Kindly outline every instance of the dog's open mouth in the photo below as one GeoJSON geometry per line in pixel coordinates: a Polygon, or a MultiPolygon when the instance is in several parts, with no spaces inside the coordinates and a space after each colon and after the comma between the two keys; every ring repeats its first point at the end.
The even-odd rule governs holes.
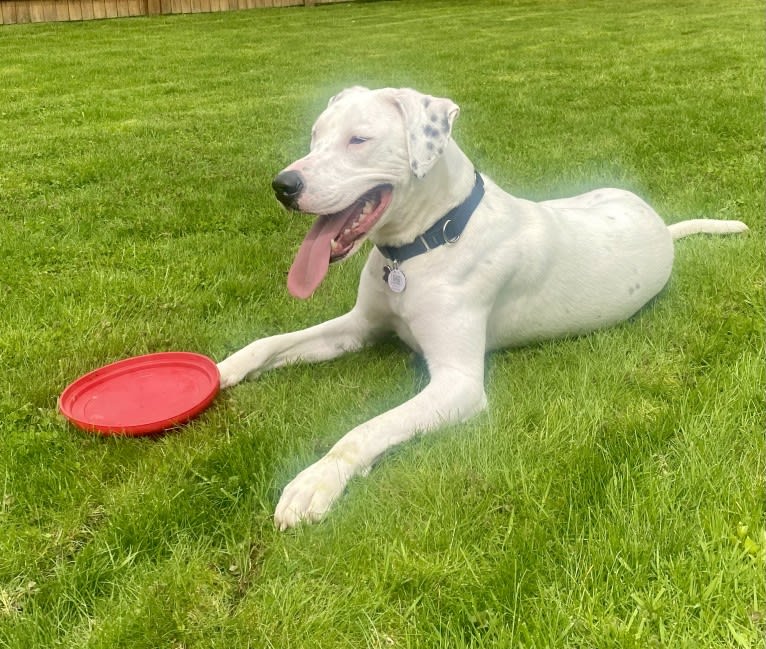
{"type": "Polygon", "coordinates": [[[335,224],[342,222],[343,224],[337,236],[331,240],[331,262],[341,261],[350,254],[355,244],[361,241],[378,220],[388,205],[391,195],[391,186],[380,186],[366,193],[351,206],[338,214],[320,218],[332,219],[335,224]]]}
{"type": "Polygon", "coordinates": [[[298,252],[288,275],[288,289],[293,296],[305,299],[311,295],[325,277],[330,263],[343,260],[355,251],[386,210],[392,198],[392,187],[388,185],[380,185],[365,193],[347,208],[333,214],[319,216],[304,240],[298,252]]]}

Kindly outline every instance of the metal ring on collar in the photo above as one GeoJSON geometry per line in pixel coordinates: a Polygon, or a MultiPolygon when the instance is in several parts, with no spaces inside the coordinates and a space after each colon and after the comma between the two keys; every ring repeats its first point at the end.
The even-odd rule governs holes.
{"type": "Polygon", "coordinates": [[[442,234],[445,244],[450,245],[454,244],[459,240],[461,235],[459,234],[453,238],[448,238],[446,230],[447,230],[447,226],[452,222],[451,218],[444,223],[442,230],[442,234]]]}

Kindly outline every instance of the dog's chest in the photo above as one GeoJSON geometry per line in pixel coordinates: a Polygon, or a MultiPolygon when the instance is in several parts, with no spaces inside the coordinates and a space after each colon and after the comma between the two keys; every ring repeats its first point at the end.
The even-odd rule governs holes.
{"type": "Polygon", "coordinates": [[[394,330],[398,337],[414,351],[419,354],[422,353],[422,349],[414,333],[408,323],[403,319],[399,317],[394,318],[393,326],[394,330]]]}
{"type": "Polygon", "coordinates": [[[464,328],[459,324],[466,321],[480,321],[481,317],[472,301],[466,295],[462,287],[451,285],[443,280],[437,272],[427,273],[415,272],[412,266],[403,265],[404,272],[410,271],[407,275],[407,288],[401,293],[397,294],[386,287],[383,299],[386,304],[386,316],[389,326],[401,340],[417,353],[422,354],[425,350],[433,348],[435,340],[444,338],[445,332],[464,328]]]}

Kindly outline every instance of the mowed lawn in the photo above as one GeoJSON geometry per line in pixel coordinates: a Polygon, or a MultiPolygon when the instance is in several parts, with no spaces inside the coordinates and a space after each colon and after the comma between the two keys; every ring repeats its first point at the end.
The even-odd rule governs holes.
{"type": "Polygon", "coordinates": [[[764,502],[764,13],[760,1],[638,0],[475,2],[382,2],[98,22],[0,27],[0,648],[351,648],[362,647],[749,648],[762,646],[766,627],[764,502]],[[349,428],[411,396],[429,380],[420,360],[394,340],[330,363],[284,369],[226,391],[197,421],[157,439],[103,438],[80,432],[57,414],[57,396],[73,378],[105,363],[145,352],[191,349],[219,360],[256,337],[314,324],[351,307],[364,254],[331,269],[328,279],[307,303],[289,297],[285,274],[311,219],[281,211],[270,192],[272,175],[307,150],[311,123],[333,93],[351,85],[410,86],[461,105],[454,136],[479,168],[515,195],[536,199],[559,197],[600,186],[626,187],[648,200],[668,222],[699,216],[744,219],[752,231],[739,237],[694,237],[677,242],[674,274],[663,294],[628,323],[593,335],[492,354],[487,359],[488,411],[472,421],[403,445],[350,489],[323,523],[279,534],[271,520],[280,491],[296,472],[319,457],[349,428]]]}

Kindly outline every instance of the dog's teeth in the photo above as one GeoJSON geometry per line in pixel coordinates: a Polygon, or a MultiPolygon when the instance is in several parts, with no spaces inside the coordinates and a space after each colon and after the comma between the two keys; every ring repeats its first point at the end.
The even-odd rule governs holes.
{"type": "Polygon", "coordinates": [[[364,205],[361,213],[366,216],[366,215],[370,214],[373,210],[373,206],[372,202],[368,201],[366,201],[364,205]]]}

